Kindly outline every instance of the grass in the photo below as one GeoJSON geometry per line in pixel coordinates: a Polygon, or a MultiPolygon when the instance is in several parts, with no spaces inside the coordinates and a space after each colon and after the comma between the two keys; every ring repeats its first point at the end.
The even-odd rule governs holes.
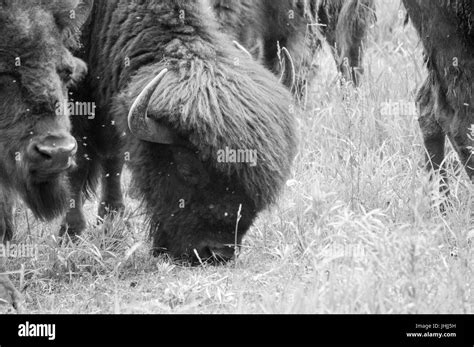
{"type": "Polygon", "coordinates": [[[79,245],[59,244],[57,240],[58,223],[41,224],[20,206],[16,214],[17,233],[15,242],[36,244],[40,248],[36,259],[9,259],[9,270],[25,269],[12,277],[26,297],[26,309],[32,313],[474,313],[473,284],[473,241],[472,212],[473,188],[460,168],[450,146],[447,160],[452,190],[450,206],[443,216],[437,207],[442,201],[435,183],[431,182],[423,168],[424,150],[415,114],[381,112],[386,102],[412,103],[425,74],[419,42],[411,26],[403,26],[403,13],[397,1],[379,0],[378,25],[372,29],[367,47],[364,82],[359,90],[339,85],[335,66],[326,48],[319,57],[321,69],[313,89],[298,115],[302,138],[292,174],[278,204],[262,214],[245,239],[241,253],[235,262],[221,267],[204,266],[193,268],[178,266],[167,258],[152,258],[138,202],[128,196],[126,217],[105,221],[112,233],[106,235],[103,227],[94,226],[96,203],[88,203],[87,210],[90,227],[79,245]]]}

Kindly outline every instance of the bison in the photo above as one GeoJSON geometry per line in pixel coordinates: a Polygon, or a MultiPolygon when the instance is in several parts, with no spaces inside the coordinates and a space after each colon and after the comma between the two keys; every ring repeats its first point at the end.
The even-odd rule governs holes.
{"type": "Polygon", "coordinates": [[[275,76],[232,44],[232,38],[221,32],[212,11],[205,0],[134,0],[97,1],[83,33],[84,49],[79,53],[91,68],[85,82],[75,90],[75,99],[97,102],[96,117],[90,120],[74,119],[74,132],[79,143],[78,168],[71,176],[76,203],[64,220],[61,234],[77,235],[85,228],[86,222],[82,210],[84,199],[94,191],[98,181],[103,185],[99,215],[123,209],[120,179],[123,163],[127,163],[132,173],[132,188],[143,201],[155,253],[167,253],[174,258],[187,259],[192,263],[209,259],[226,261],[233,257],[235,244],[239,244],[259,212],[273,202],[289,174],[292,161],[296,153],[297,138],[291,95],[275,76]]]}
{"type": "Polygon", "coordinates": [[[284,78],[283,83],[297,94],[301,95],[307,83],[314,78],[317,66],[314,61],[315,54],[321,47],[323,36],[331,46],[337,65],[344,79],[358,85],[360,81],[360,76],[363,71],[362,67],[363,45],[369,27],[375,20],[375,7],[374,0],[211,0],[211,4],[222,29],[228,33],[238,42],[243,45],[256,60],[260,61],[269,69],[277,74],[281,74],[281,49],[286,48],[293,59],[294,67],[296,71],[296,81],[284,78]]]}
{"type": "Polygon", "coordinates": [[[444,0],[403,0],[407,13],[418,33],[424,48],[425,61],[428,71],[428,76],[419,91],[417,98],[420,113],[419,122],[427,153],[427,166],[429,170],[440,171],[443,183],[441,190],[447,192],[447,184],[446,175],[443,169],[445,142],[445,136],[449,139],[457,153],[470,179],[474,179],[474,161],[472,157],[474,113],[474,97],[473,92],[474,84],[474,17],[471,0],[448,1],[444,0]]]}
{"type": "MultiPolygon", "coordinates": [[[[5,243],[13,237],[13,224],[12,209],[14,197],[18,194],[38,218],[48,220],[62,214],[68,205],[68,187],[66,171],[74,166],[74,156],[78,146],[74,138],[70,133],[71,127],[68,113],[59,112],[59,105],[67,103],[67,88],[86,73],[85,63],[72,55],[70,50],[77,47],[76,33],[87,17],[91,5],[74,1],[38,1],[2,0],[0,4],[0,181],[0,241],[5,243]]],[[[19,303],[20,297],[5,275],[0,275],[0,297],[8,302],[19,303]]],[[[5,268],[5,258],[0,258],[0,272],[5,268]]]]}

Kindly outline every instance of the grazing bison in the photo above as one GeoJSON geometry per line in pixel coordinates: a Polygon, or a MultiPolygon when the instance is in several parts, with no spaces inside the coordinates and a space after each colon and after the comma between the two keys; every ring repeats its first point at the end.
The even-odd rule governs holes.
{"type": "Polygon", "coordinates": [[[86,223],[82,211],[83,200],[95,187],[99,180],[102,184],[102,197],[98,215],[103,216],[108,211],[119,211],[124,207],[120,189],[120,175],[124,160],[130,166],[133,178],[133,188],[143,200],[150,227],[154,250],[194,261],[213,258],[228,260],[233,257],[235,243],[239,244],[259,212],[273,202],[287,177],[296,151],[295,121],[291,111],[291,96],[272,74],[233,45],[230,37],[220,32],[212,11],[205,0],[180,0],[140,1],[116,0],[95,2],[90,22],[85,31],[83,57],[91,68],[85,84],[78,88],[75,98],[95,101],[97,105],[95,120],[73,122],[79,144],[78,169],[72,176],[76,206],[70,210],[63,224],[62,232],[74,235],[84,229],[86,223]]]}
{"type": "Polygon", "coordinates": [[[443,178],[443,190],[447,187],[445,174],[442,165],[444,160],[445,136],[450,140],[464,166],[471,181],[474,177],[474,161],[472,157],[474,113],[474,96],[473,92],[474,84],[474,14],[471,0],[448,1],[444,0],[403,0],[408,15],[417,31],[423,44],[425,59],[428,70],[428,76],[420,90],[417,98],[420,114],[419,120],[427,153],[428,169],[440,170],[443,178]]]}
{"type": "MultiPolygon", "coordinates": [[[[68,114],[57,111],[65,109],[57,106],[67,103],[67,87],[86,73],[85,63],[72,56],[69,49],[76,46],[75,34],[87,16],[89,5],[75,1],[38,1],[2,0],[0,6],[0,242],[10,241],[13,233],[12,208],[14,196],[19,195],[38,218],[49,220],[63,213],[68,205],[68,188],[66,170],[73,166],[77,143],[70,133],[70,123],[68,114]]],[[[0,275],[0,298],[18,304],[19,295],[5,275],[0,275]]],[[[5,259],[0,258],[0,272],[4,272],[5,259]]]]}
{"type": "Polygon", "coordinates": [[[363,52],[363,44],[369,27],[375,20],[375,7],[374,0],[211,0],[212,6],[222,29],[231,35],[251,53],[256,60],[262,61],[267,68],[277,74],[281,73],[281,58],[280,49],[286,48],[293,59],[297,80],[284,80],[285,85],[300,94],[307,82],[311,82],[316,71],[314,60],[314,56],[321,46],[321,40],[324,36],[333,49],[333,54],[339,69],[345,79],[358,85],[362,71],[361,63],[363,52]]]}

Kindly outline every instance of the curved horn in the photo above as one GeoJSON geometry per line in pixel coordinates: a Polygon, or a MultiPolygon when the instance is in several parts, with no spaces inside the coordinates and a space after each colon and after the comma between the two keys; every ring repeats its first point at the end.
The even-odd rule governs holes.
{"type": "Polygon", "coordinates": [[[132,134],[141,140],[155,143],[166,144],[171,144],[175,143],[175,134],[170,128],[162,125],[157,121],[150,119],[147,115],[150,100],[159,84],[162,80],[164,76],[168,71],[167,69],[163,69],[143,90],[136,99],[131,108],[128,117],[128,125],[132,134]]]}
{"type": "Polygon", "coordinates": [[[282,83],[291,89],[295,84],[296,78],[296,74],[294,65],[293,60],[289,52],[286,48],[287,47],[284,47],[280,50],[283,52],[284,58],[283,71],[280,78],[280,83],[282,83]]]}
{"type": "Polygon", "coordinates": [[[238,42],[234,40],[233,42],[234,46],[242,51],[246,54],[252,59],[253,59],[253,57],[249,51],[243,46],[238,42]]]}

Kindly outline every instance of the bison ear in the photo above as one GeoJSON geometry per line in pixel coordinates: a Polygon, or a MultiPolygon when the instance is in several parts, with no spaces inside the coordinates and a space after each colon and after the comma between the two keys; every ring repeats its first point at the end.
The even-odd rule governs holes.
{"type": "Polygon", "coordinates": [[[87,21],[91,12],[94,0],[76,0],[73,6],[67,9],[63,9],[56,11],[55,16],[56,22],[59,28],[62,32],[66,41],[72,38],[77,36],[81,28],[87,21]]]}

